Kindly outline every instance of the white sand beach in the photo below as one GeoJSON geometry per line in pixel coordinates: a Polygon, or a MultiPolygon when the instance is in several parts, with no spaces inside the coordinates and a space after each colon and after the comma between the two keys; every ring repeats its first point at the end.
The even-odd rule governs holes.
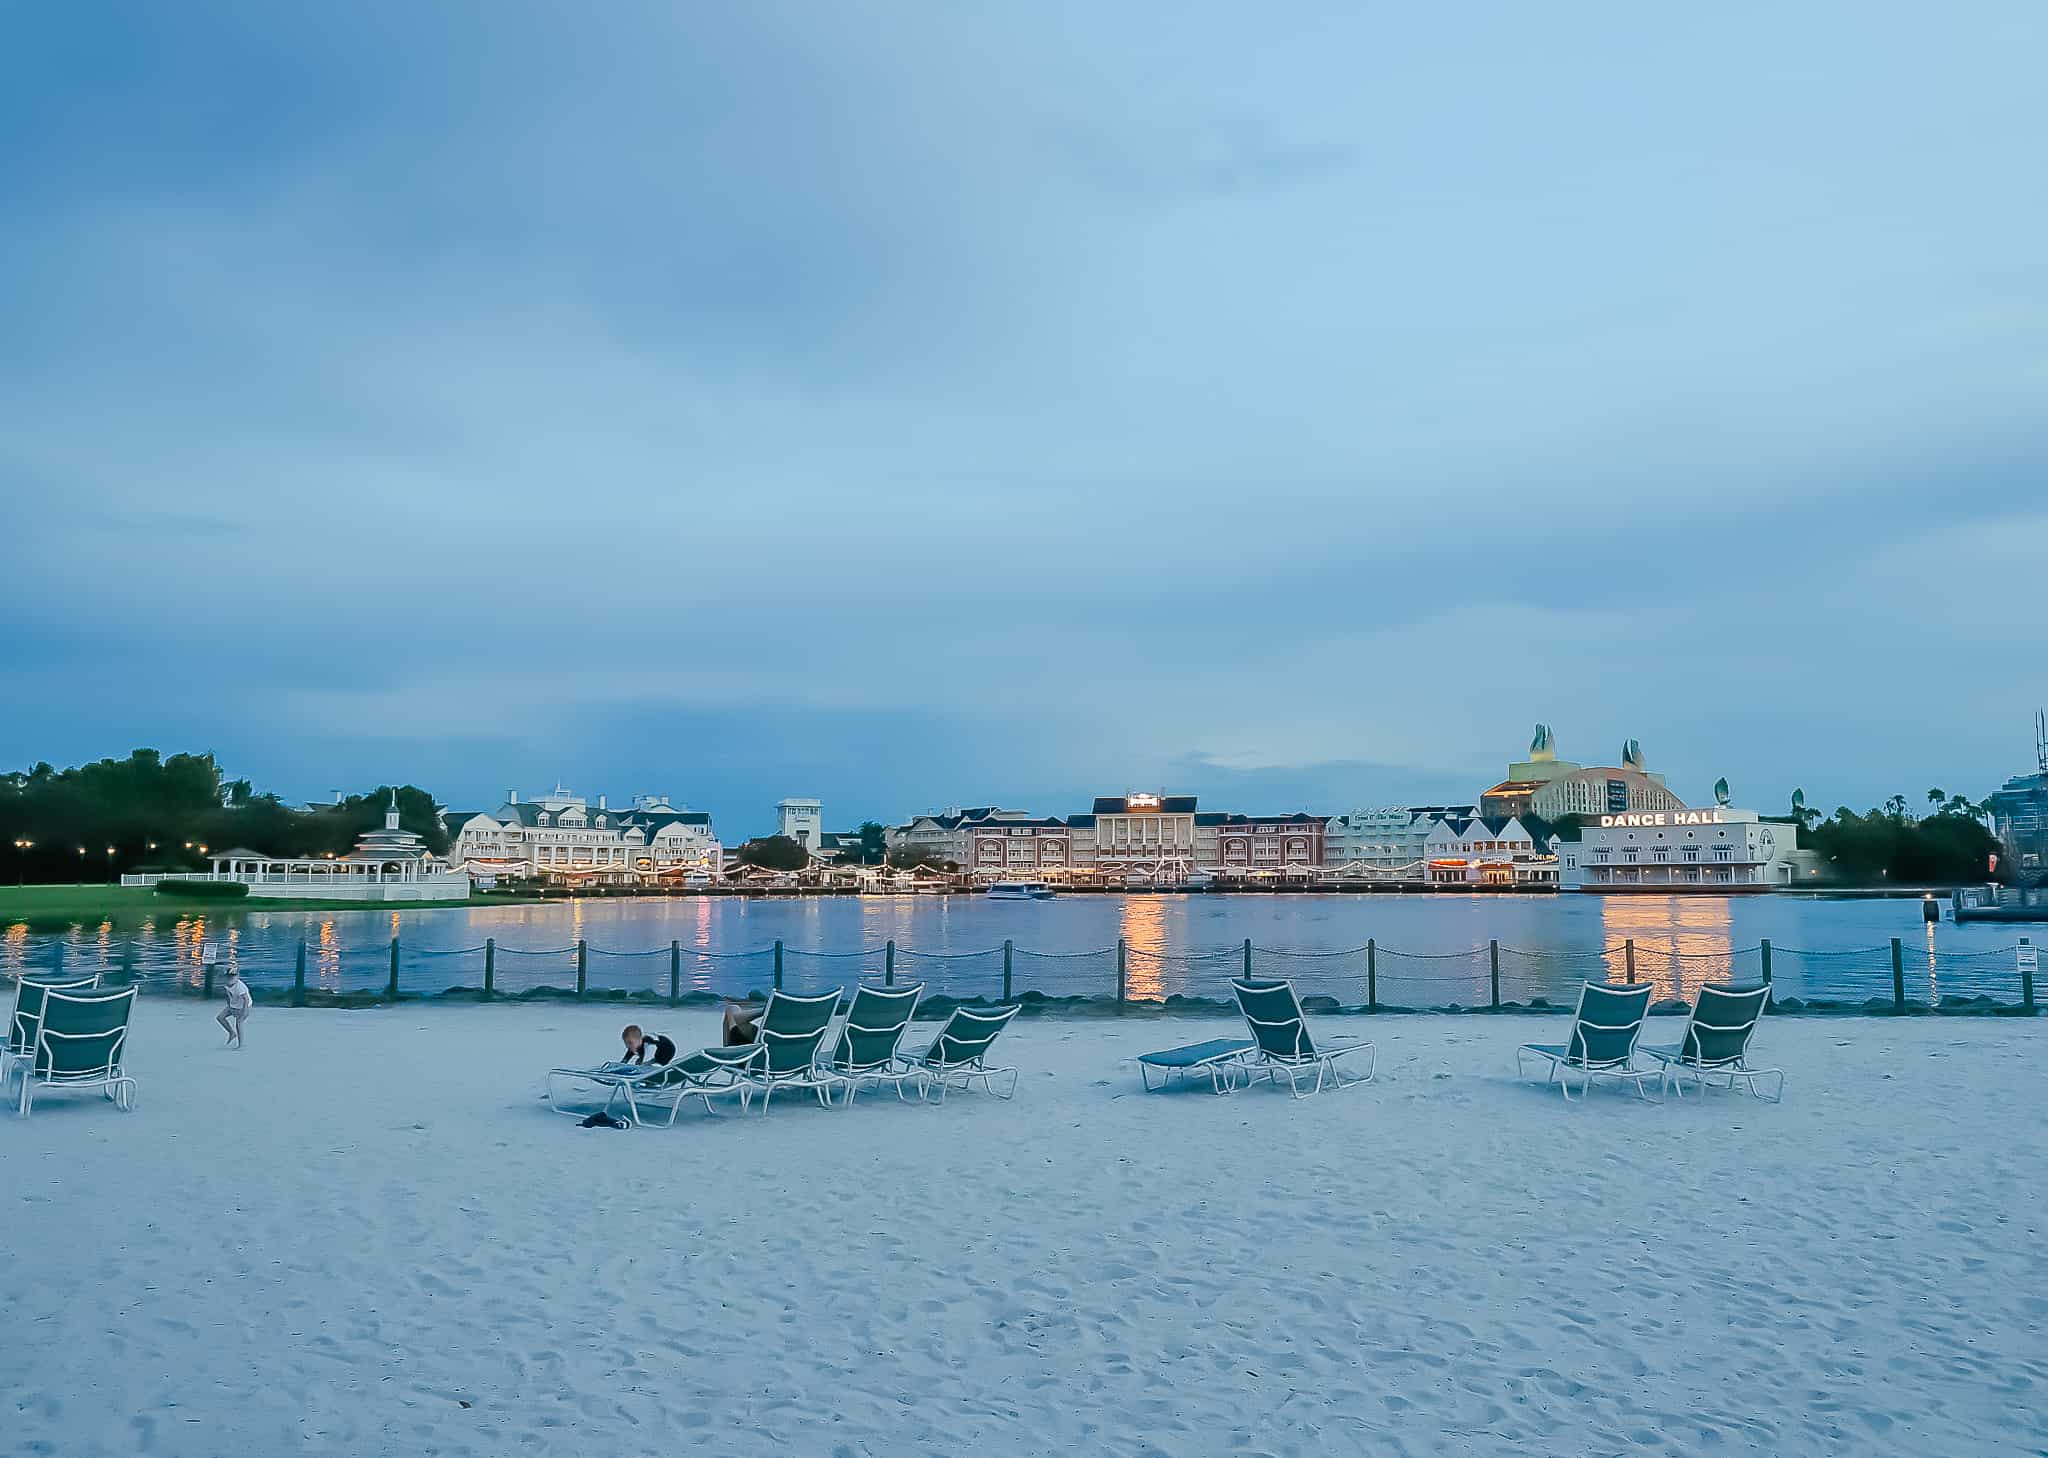
{"type": "MultiPolygon", "coordinates": [[[[1014,1024],[1002,1047],[1024,1074],[1014,1103],[958,1094],[940,1109],[867,1094],[848,1112],[780,1100],[766,1118],[685,1114],[674,1131],[584,1131],[537,1099],[545,1068],[610,1056],[625,1010],[576,1006],[410,1007],[351,1012],[259,1008],[244,1053],[220,1052],[210,1007],[154,999],[136,1012],[134,1114],[92,1097],[49,1098],[27,1122],[0,1116],[8,1278],[0,1334],[0,1450],[15,1454],[805,1455],[1116,1454],[2025,1454],[2045,1451],[2048,1027],[2009,1020],[1781,1019],[1764,1025],[1757,1052],[1791,1074],[1782,1107],[1728,1094],[1652,1107],[1607,1090],[1582,1109],[1512,1077],[1516,1042],[1560,1033],[1560,1019],[1419,1016],[1329,1022],[1379,1042],[1379,1081],[1296,1104],[1279,1092],[1140,1094],[1134,1054],[1235,1030],[1221,1019],[1044,1020],[1014,1024]]],[[[713,1038],[713,1014],[634,1011],[687,1044],[713,1038]]]]}

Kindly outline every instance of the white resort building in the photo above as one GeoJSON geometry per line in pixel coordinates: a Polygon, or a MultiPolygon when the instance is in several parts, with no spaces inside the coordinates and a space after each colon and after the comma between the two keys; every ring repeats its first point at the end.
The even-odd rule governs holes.
{"type": "Polygon", "coordinates": [[[442,818],[452,838],[450,859],[473,875],[550,879],[589,884],[634,884],[718,872],[723,853],[707,812],[675,808],[665,796],[642,796],[623,809],[611,808],[602,794],[595,805],[559,786],[549,795],[523,801],[515,790],[495,813],[449,812],[442,818]]]}
{"type": "Polygon", "coordinates": [[[777,834],[798,842],[809,853],[814,856],[823,848],[822,813],[821,802],[817,799],[797,797],[781,800],[777,806],[777,834]]]}
{"type": "Polygon", "coordinates": [[[1753,811],[1717,806],[1712,808],[1602,814],[1579,825],[1576,839],[1559,838],[1557,847],[1561,889],[1568,891],[1730,894],[1788,884],[1794,878],[1796,837],[1792,824],[1764,821],[1753,811]]]}

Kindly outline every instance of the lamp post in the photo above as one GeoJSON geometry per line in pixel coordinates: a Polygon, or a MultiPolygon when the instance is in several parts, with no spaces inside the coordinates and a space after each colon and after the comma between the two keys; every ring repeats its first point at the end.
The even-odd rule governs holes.
{"type": "Polygon", "coordinates": [[[27,852],[34,847],[33,839],[17,838],[12,842],[18,853],[18,886],[25,885],[25,867],[27,852]]]}
{"type": "Polygon", "coordinates": [[[117,848],[110,844],[106,849],[108,875],[110,883],[115,880],[114,863],[117,848]]]}

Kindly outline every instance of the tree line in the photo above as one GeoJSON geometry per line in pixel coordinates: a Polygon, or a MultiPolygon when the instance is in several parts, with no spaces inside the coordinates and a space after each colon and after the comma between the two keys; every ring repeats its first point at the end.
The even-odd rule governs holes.
{"type": "Polygon", "coordinates": [[[1814,850],[1831,865],[1832,879],[1862,884],[1964,884],[2004,878],[2006,870],[2001,845],[1982,822],[1990,807],[1937,788],[1926,791],[1927,813],[1916,817],[1906,796],[1895,794],[1881,805],[1860,814],[1843,805],[1824,820],[1795,793],[1791,813],[1798,822],[1800,846],[1814,850]]]}
{"type": "Polygon", "coordinates": [[[450,844],[431,794],[413,785],[381,786],[330,804],[298,809],[271,793],[257,793],[246,779],[227,780],[212,754],[175,753],[166,758],[154,749],[135,749],[125,760],[106,759],[61,770],[42,762],[27,771],[0,775],[0,853],[13,856],[10,880],[34,882],[109,880],[133,870],[206,870],[208,853],[241,848],[280,858],[339,856],[351,849],[362,831],[380,827],[395,787],[402,829],[418,833],[437,855],[450,844]]]}

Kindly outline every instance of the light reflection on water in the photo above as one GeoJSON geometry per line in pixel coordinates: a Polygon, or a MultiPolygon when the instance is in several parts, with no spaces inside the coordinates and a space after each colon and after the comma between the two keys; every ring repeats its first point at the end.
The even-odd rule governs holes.
{"type": "MultiPolygon", "coordinates": [[[[588,938],[592,984],[667,992],[671,940],[682,947],[682,991],[728,992],[764,986],[775,940],[784,940],[798,975],[812,983],[880,977],[885,943],[898,944],[897,980],[987,979],[998,975],[1005,937],[1022,953],[1098,954],[1056,962],[1019,956],[1019,988],[1058,979],[1060,991],[1112,993],[1117,939],[1129,942],[1128,991],[1138,997],[1171,995],[1195,979],[1213,993],[1241,964],[1230,953],[1247,938],[1263,949],[1334,952],[1378,941],[1383,1000],[1400,1000],[1401,953],[1452,957],[1426,969],[1460,981],[1459,998],[1485,986],[1487,941],[1500,940],[1507,997],[1566,996],[1584,976],[1625,976],[1623,941],[1637,942],[1636,974],[1666,997],[1688,998],[1702,982],[1759,976],[1758,940],[1772,939],[1779,993],[1890,995],[1889,939],[1899,936],[1909,952],[1909,997],[1933,1002],[1945,990],[1983,990],[1990,978],[2014,979],[2009,949],[2025,927],[1925,925],[1916,900],[1830,900],[1806,897],[1432,895],[1066,896],[1045,903],[925,895],[812,898],[613,898],[462,909],[307,913],[278,910],[148,918],[135,930],[94,921],[58,933],[0,930],[0,969],[9,975],[63,964],[199,988],[206,941],[257,987],[289,988],[301,938],[306,942],[308,986],[332,992],[381,989],[388,977],[390,937],[401,939],[401,985],[410,991],[482,984],[484,939],[496,939],[500,987],[573,986],[575,940],[588,938]],[[907,957],[912,952],[985,955],[946,963],[907,957]],[[1810,955],[1843,948],[1879,949],[1846,959],[1810,955]],[[814,963],[803,952],[867,952],[814,963]],[[1188,953],[1224,954],[1189,965],[1188,953]]],[[[1363,977],[1362,955],[1318,965],[1317,976],[1363,977]]]]}

